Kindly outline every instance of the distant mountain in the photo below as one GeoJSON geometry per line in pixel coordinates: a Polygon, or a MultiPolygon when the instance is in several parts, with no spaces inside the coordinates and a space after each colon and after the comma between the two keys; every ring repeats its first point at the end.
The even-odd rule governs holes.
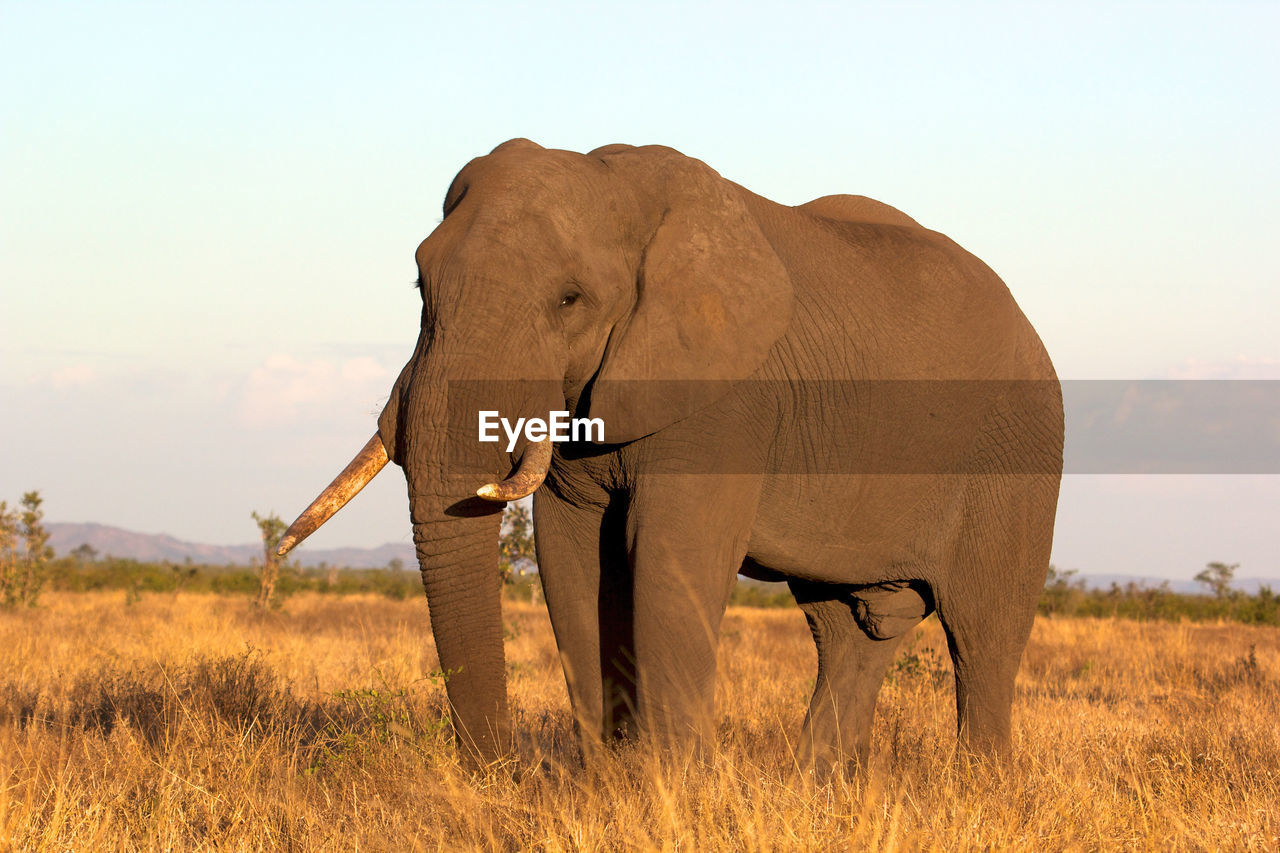
{"type": "MultiPolygon", "coordinates": [[[[59,556],[64,556],[83,544],[88,544],[102,556],[112,556],[150,562],[185,562],[189,557],[192,562],[219,565],[250,565],[262,558],[262,546],[258,543],[228,546],[211,545],[187,542],[165,534],[146,534],[94,523],[47,523],[51,545],[59,556]]],[[[414,568],[417,564],[413,546],[408,543],[388,543],[375,548],[309,549],[305,544],[290,554],[290,559],[304,566],[315,566],[323,562],[332,566],[356,568],[385,568],[392,559],[400,559],[406,568],[414,568]]]]}

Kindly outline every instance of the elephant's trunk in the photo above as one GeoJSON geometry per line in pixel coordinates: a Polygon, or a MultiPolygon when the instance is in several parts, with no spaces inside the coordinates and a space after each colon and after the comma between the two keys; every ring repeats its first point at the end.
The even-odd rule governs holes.
{"type": "MultiPolygon", "coordinates": [[[[414,463],[409,478],[414,537],[441,669],[445,676],[454,730],[468,760],[482,765],[492,762],[510,750],[510,727],[507,703],[497,546],[500,504],[473,498],[451,503],[451,498],[441,496],[441,466],[433,459],[426,463],[414,463]]],[[[282,554],[319,527],[383,467],[388,458],[377,433],[363,450],[291,527],[280,550],[282,554]]],[[[538,482],[546,473],[545,464],[537,475],[538,482]]]]}
{"type": "MultiPolygon", "coordinates": [[[[505,404],[504,411],[543,411],[559,402],[559,383],[448,383],[450,362],[425,357],[432,341],[440,342],[438,333],[420,335],[417,351],[401,374],[379,418],[378,434],[289,531],[294,544],[325,521],[390,459],[405,468],[414,538],[440,663],[445,676],[455,735],[467,759],[484,765],[508,753],[511,743],[504,656],[498,542],[502,503],[533,493],[547,475],[552,455],[549,440],[525,446],[518,469],[499,483],[486,480],[509,469],[511,458],[493,446],[476,443],[476,412],[505,404]]],[[[455,353],[451,363],[467,361],[455,353]]]]}
{"type": "MultiPolygon", "coordinates": [[[[441,669],[444,674],[455,735],[466,760],[487,765],[509,751],[511,741],[506,689],[498,542],[502,505],[476,498],[477,472],[458,459],[457,451],[466,444],[466,431],[475,429],[473,418],[455,426],[453,441],[449,436],[446,383],[428,379],[427,370],[410,363],[379,418],[379,431],[390,457],[405,469],[415,543],[441,669]]],[[[495,469],[501,463],[495,453],[492,464],[495,469]]]]}
{"type": "Polygon", "coordinates": [[[433,634],[451,708],[452,721],[457,741],[468,758],[483,765],[502,757],[510,748],[510,722],[507,702],[500,577],[498,570],[498,528],[500,516],[496,514],[414,523],[414,537],[430,613],[433,634]]]}

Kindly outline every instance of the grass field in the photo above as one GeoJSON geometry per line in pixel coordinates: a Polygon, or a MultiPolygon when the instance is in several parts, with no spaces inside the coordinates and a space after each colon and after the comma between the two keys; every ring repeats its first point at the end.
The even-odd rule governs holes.
{"type": "Polygon", "coordinates": [[[711,764],[664,770],[625,753],[584,769],[575,761],[563,681],[545,612],[536,604],[507,603],[508,664],[521,772],[470,778],[456,763],[444,722],[444,694],[422,600],[307,595],[290,598],[279,611],[259,615],[242,596],[163,594],[127,603],[125,593],[47,594],[40,609],[0,613],[0,850],[400,850],[429,849],[665,850],[1016,849],[1276,849],[1280,842],[1280,629],[1229,624],[1182,624],[1056,618],[1038,620],[1020,672],[1014,716],[1015,754],[1007,764],[966,769],[953,762],[954,708],[944,638],[932,619],[906,642],[881,694],[870,772],[825,786],[804,785],[793,773],[790,744],[798,733],[817,661],[799,611],[731,608],[723,632],[717,702],[721,748],[711,764]]]}

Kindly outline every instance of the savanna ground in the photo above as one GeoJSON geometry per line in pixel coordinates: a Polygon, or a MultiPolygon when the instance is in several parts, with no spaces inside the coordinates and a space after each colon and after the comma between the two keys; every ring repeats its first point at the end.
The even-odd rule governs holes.
{"type": "Polygon", "coordinates": [[[712,763],[663,770],[633,755],[619,754],[585,769],[576,763],[563,681],[544,608],[520,601],[506,604],[510,685],[521,772],[473,777],[459,767],[447,733],[445,702],[423,599],[302,594],[263,614],[241,595],[49,593],[39,609],[0,612],[0,847],[21,850],[403,850],[426,849],[666,850],[1005,849],[1276,849],[1280,841],[1280,634],[1277,627],[1044,617],[1036,623],[1018,681],[1014,757],[1005,765],[965,767],[954,761],[953,695],[943,634],[931,618],[904,645],[881,694],[870,772],[826,785],[803,784],[793,771],[791,746],[803,717],[817,660],[802,617],[795,609],[731,608],[723,630],[719,680],[720,748],[712,763]]]}

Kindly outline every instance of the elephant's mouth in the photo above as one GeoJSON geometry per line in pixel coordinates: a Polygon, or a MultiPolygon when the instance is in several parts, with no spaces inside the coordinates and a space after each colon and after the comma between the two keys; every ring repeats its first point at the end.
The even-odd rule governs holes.
{"type": "MultiPolygon", "coordinates": [[[[281,541],[277,553],[282,557],[313,533],[361,491],[386,465],[389,459],[379,434],[375,433],[357,455],[290,526],[281,541]]],[[[482,499],[499,503],[516,500],[530,495],[542,484],[549,470],[552,454],[551,442],[546,439],[528,445],[515,472],[500,482],[489,483],[479,488],[476,493],[482,499]]]]}

